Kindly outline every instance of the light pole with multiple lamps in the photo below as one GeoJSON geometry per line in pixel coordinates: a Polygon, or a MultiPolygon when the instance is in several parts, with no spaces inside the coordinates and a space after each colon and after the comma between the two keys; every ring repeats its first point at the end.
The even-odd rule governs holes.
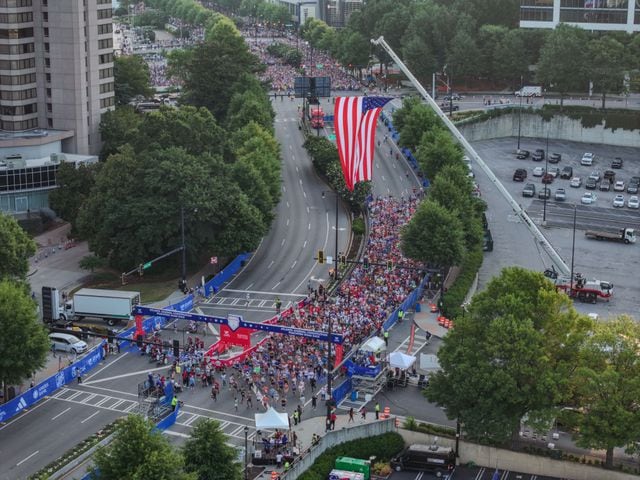
{"type": "MultiPolygon", "coordinates": [[[[550,185],[550,183],[543,183],[543,194],[544,192],[543,201],[543,225],[546,225],[546,218],[547,194],[551,195],[551,189],[552,188],[548,187],[548,193],[547,190],[547,185],[550,185]]],[[[548,162],[549,150],[548,152],[549,144],[549,132],[547,128],[546,146],[545,157],[545,170],[543,176],[543,180],[548,173],[548,162]]]]}
{"type": "Polygon", "coordinates": [[[517,146],[517,150],[520,150],[521,132],[521,112],[522,108],[523,88],[523,76],[521,76],[521,81],[520,88],[518,116],[518,129],[517,146]]]}

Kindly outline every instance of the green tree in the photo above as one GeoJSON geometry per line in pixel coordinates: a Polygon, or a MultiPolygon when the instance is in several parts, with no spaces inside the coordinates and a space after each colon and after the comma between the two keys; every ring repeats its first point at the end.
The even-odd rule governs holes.
{"type": "Polygon", "coordinates": [[[141,56],[134,55],[128,56],[116,56],[114,62],[114,71],[115,97],[117,105],[127,105],[135,96],[141,96],[145,98],[151,97],[153,93],[150,83],[150,74],[148,65],[141,56]]]}
{"type": "Polygon", "coordinates": [[[56,212],[58,216],[70,222],[72,226],[72,232],[76,234],[76,226],[77,218],[81,205],[86,201],[95,182],[95,175],[98,169],[98,165],[92,164],[83,164],[77,167],[72,163],[65,162],[60,164],[57,171],[56,178],[58,188],[52,191],[49,196],[51,207],[56,212]]]}
{"type": "Polygon", "coordinates": [[[496,48],[503,40],[508,33],[509,29],[503,26],[493,25],[482,25],[478,32],[478,44],[481,55],[479,66],[480,68],[479,73],[485,77],[492,78],[496,76],[495,73],[497,68],[503,59],[497,56],[496,48]]]}
{"type": "Polygon", "coordinates": [[[433,201],[427,200],[421,203],[412,219],[403,229],[401,235],[401,250],[406,257],[443,268],[447,268],[458,264],[464,256],[463,226],[455,214],[433,201]]]}
{"type": "Polygon", "coordinates": [[[514,29],[509,31],[496,43],[493,54],[495,75],[499,78],[509,81],[512,86],[520,86],[520,78],[525,79],[528,72],[528,68],[530,63],[530,53],[528,49],[527,38],[527,34],[520,29],[514,29]]]}
{"type": "Polygon", "coordinates": [[[166,438],[159,432],[154,429],[154,425],[149,421],[137,415],[131,415],[120,420],[116,429],[114,440],[108,446],[98,449],[94,456],[94,474],[105,480],[118,480],[126,478],[133,480],[196,480],[196,475],[185,473],[183,457],[173,449],[166,438]]]}
{"type": "Polygon", "coordinates": [[[633,445],[640,436],[640,411],[637,406],[640,396],[640,359],[638,347],[640,343],[640,325],[628,316],[621,316],[614,319],[596,323],[593,334],[588,337],[580,353],[579,367],[574,378],[574,384],[576,391],[576,401],[582,412],[579,416],[577,445],[582,447],[606,450],[606,467],[613,467],[614,448],[633,445]]]}
{"type": "Polygon", "coordinates": [[[236,83],[246,73],[254,72],[257,67],[256,59],[250,52],[243,38],[230,20],[226,19],[216,22],[212,28],[208,30],[204,42],[191,49],[169,57],[170,72],[182,80],[184,84],[182,97],[185,103],[209,109],[219,121],[225,118],[230,100],[237,89],[236,83]]]}
{"type": "Polygon", "coordinates": [[[605,102],[607,93],[618,93],[622,91],[625,74],[627,73],[625,46],[621,43],[610,36],[604,36],[590,41],[588,45],[589,56],[588,54],[589,66],[588,64],[589,77],[593,82],[594,90],[601,92],[602,98],[602,103],[601,108],[605,109],[605,102]]]}
{"type": "Polygon", "coordinates": [[[187,439],[183,448],[183,453],[187,467],[187,471],[195,473],[198,480],[242,480],[242,467],[237,461],[236,450],[232,447],[228,446],[226,436],[222,431],[218,422],[214,420],[206,420],[198,423],[193,430],[191,437],[187,439]]]}
{"type": "Polygon", "coordinates": [[[92,273],[94,273],[96,269],[102,268],[106,266],[107,262],[103,258],[92,255],[88,255],[83,257],[80,261],[79,265],[81,269],[88,270],[92,273]]]}
{"type": "Polygon", "coordinates": [[[13,217],[0,213],[0,246],[0,280],[4,279],[25,280],[29,267],[28,259],[36,253],[36,244],[19,225],[13,217]]]}
{"type": "Polygon", "coordinates": [[[501,443],[517,437],[521,422],[526,415],[528,425],[535,427],[547,426],[559,409],[571,395],[570,381],[575,370],[581,345],[592,328],[592,321],[578,314],[565,294],[557,292],[554,285],[540,273],[515,267],[505,269],[489,283],[485,290],[475,295],[467,313],[455,320],[455,326],[444,339],[438,354],[441,370],[432,376],[425,392],[428,399],[444,407],[448,418],[460,420],[467,436],[473,439],[486,439],[501,443]]]}
{"type": "Polygon", "coordinates": [[[100,127],[101,137],[103,141],[103,145],[100,156],[104,161],[108,156],[117,152],[119,148],[128,143],[133,144],[139,137],[139,129],[144,117],[136,113],[132,107],[124,106],[105,112],[102,116],[100,127]]]}
{"type": "Polygon", "coordinates": [[[424,133],[417,149],[416,156],[417,161],[427,178],[434,179],[443,166],[453,163],[461,162],[463,154],[460,145],[454,141],[449,131],[440,127],[429,130],[424,133]]]}
{"type": "Polygon", "coordinates": [[[436,70],[436,59],[428,44],[421,38],[417,36],[412,36],[411,39],[405,42],[403,48],[403,56],[407,66],[416,77],[424,83],[430,79],[432,75],[436,70]]]}
{"type": "Polygon", "coordinates": [[[431,108],[426,105],[417,97],[409,97],[403,101],[403,107],[393,112],[393,122],[395,127],[400,134],[399,144],[415,152],[425,132],[429,131],[438,126],[439,121],[436,115],[431,108]]]}
{"type": "Polygon", "coordinates": [[[481,53],[472,34],[464,29],[459,29],[451,41],[447,54],[447,67],[446,71],[453,82],[458,82],[458,79],[474,76],[480,67],[480,63],[481,53]]]}
{"type": "MultiPolygon", "coordinates": [[[[9,385],[20,383],[45,365],[48,350],[50,345],[47,333],[43,325],[38,318],[36,305],[29,296],[28,291],[23,284],[4,279],[0,283],[0,328],[2,332],[0,339],[0,381],[4,387],[4,398],[8,399],[7,390],[9,385]]],[[[1,227],[0,232],[5,230],[1,227]]]]}
{"type": "Polygon", "coordinates": [[[586,48],[586,33],[580,28],[561,24],[556,28],[548,33],[540,53],[540,58],[537,65],[537,77],[539,81],[548,85],[550,89],[559,93],[561,97],[561,107],[565,96],[570,91],[580,89],[584,91],[586,84],[586,65],[588,64],[586,48]]]}

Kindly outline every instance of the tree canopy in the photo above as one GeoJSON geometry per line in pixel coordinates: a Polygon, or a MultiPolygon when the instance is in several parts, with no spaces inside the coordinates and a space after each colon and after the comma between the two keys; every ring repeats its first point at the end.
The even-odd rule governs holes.
{"type": "Polygon", "coordinates": [[[55,211],[58,216],[71,223],[72,227],[72,232],[76,234],[77,217],[81,207],[88,199],[92,188],[95,182],[95,175],[100,166],[95,164],[83,164],[79,166],[69,162],[60,163],[56,176],[56,180],[58,187],[49,194],[51,208],[55,211]]]}
{"type": "Polygon", "coordinates": [[[570,381],[576,366],[581,346],[592,327],[591,320],[577,313],[566,295],[556,291],[554,285],[540,273],[528,271],[517,267],[503,269],[499,276],[491,280],[485,290],[475,295],[465,315],[456,319],[455,326],[444,339],[438,355],[442,370],[432,376],[425,393],[428,399],[444,407],[448,417],[459,419],[468,437],[476,439],[486,438],[496,442],[506,442],[516,434],[525,415],[529,425],[546,425],[571,394],[570,381]]]}
{"type": "Polygon", "coordinates": [[[117,105],[126,105],[137,96],[141,96],[145,98],[150,97],[153,93],[150,83],[150,77],[149,66],[141,56],[135,55],[128,55],[126,56],[116,56],[114,60],[114,71],[115,97],[117,105]]]}
{"type": "Polygon", "coordinates": [[[226,443],[226,437],[218,422],[214,420],[206,420],[198,423],[194,428],[190,438],[186,440],[183,451],[187,471],[195,473],[198,480],[242,480],[242,467],[237,461],[237,451],[226,443]]]}
{"type": "Polygon", "coordinates": [[[105,447],[98,449],[93,458],[95,467],[93,472],[99,472],[99,478],[106,480],[120,480],[125,478],[133,480],[196,480],[197,476],[184,472],[184,459],[177,451],[173,449],[166,438],[160,432],[156,430],[151,422],[137,415],[131,415],[120,420],[116,429],[114,440],[105,447]]]}
{"type": "Polygon", "coordinates": [[[13,217],[0,213],[0,245],[3,245],[0,249],[0,279],[25,280],[29,268],[28,259],[36,253],[36,244],[19,225],[13,217]]]}
{"type": "Polygon", "coordinates": [[[43,325],[39,320],[35,303],[30,297],[28,291],[23,284],[5,279],[0,279],[0,328],[2,332],[0,336],[0,382],[6,387],[12,384],[19,384],[45,365],[48,350],[50,345],[47,333],[43,325]]]}

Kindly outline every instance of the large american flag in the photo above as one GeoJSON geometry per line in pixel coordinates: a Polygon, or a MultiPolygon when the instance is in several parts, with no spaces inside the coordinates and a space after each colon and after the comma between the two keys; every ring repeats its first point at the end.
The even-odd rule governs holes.
{"type": "Polygon", "coordinates": [[[377,119],[383,106],[392,98],[384,97],[365,97],[340,97],[336,98],[334,113],[334,125],[338,150],[347,189],[353,191],[356,182],[371,180],[375,144],[375,134],[377,119]]]}

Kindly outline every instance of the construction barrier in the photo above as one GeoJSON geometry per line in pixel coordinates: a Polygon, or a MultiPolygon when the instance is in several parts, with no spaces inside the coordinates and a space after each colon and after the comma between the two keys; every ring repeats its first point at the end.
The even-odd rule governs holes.
{"type": "Polygon", "coordinates": [[[386,419],[390,418],[390,407],[386,406],[383,411],[382,419],[386,419]]]}
{"type": "Polygon", "coordinates": [[[444,326],[446,318],[443,316],[438,316],[437,319],[437,323],[442,326],[444,326]]]}
{"type": "Polygon", "coordinates": [[[431,313],[437,313],[438,309],[436,304],[432,303],[429,304],[429,305],[431,313]]]}
{"type": "Polygon", "coordinates": [[[279,475],[277,471],[273,470],[271,473],[271,480],[277,480],[279,477],[279,475]]]}
{"type": "Polygon", "coordinates": [[[396,417],[395,420],[395,426],[396,428],[400,428],[400,421],[398,417],[396,417]]]}

